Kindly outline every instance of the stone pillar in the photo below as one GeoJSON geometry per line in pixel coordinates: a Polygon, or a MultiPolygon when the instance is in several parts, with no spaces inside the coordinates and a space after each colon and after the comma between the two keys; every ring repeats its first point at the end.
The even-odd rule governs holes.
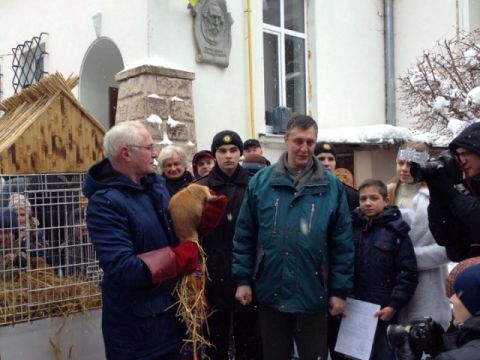
{"type": "Polygon", "coordinates": [[[166,146],[164,134],[177,146],[182,146],[190,157],[196,150],[196,144],[194,114],[192,94],[192,82],[195,77],[194,73],[150,65],[143,65],[135,68],[120,72],[115,78],[119,85],[116,119],[116,123],[129,120],[138,120],[145,121],[145,124],[150,131],[155,142],[159,143],[163,146],[166,146]],[[156,115],[162,119],[162,125],[146,121],[151,115],[156,115]],[[180,125],[174,126],[167,123],[169,117],[175,121],[179,121],[180,125]]]}

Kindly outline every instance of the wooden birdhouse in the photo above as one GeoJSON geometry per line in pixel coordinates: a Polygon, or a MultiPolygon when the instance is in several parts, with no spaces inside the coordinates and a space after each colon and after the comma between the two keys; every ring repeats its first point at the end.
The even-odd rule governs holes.
{"type": "Polygon", "coordinates": [[[0,173],[5,174],[51,173],[66,172],[85,172],[91,164],[102,158],[102,143],[105,131],[102,125],[82,107],[71,91],[78,83],[79,77],[71,75],[66,81],[61,74],[56,73],[43,78],[38,82],[0,103],[0,110],[6,111],[0,119],[0,173]]]}

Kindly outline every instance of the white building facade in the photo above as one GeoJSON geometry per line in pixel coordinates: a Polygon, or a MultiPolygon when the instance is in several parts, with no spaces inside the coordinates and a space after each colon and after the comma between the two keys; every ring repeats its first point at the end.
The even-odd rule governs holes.
{"type": "MultiPolygon", "coordinates": [[[[293,112],[310,114],[323,129],[389,124],[408,128],[410,120],[402,109],[397,94],[393,93],[393,100],[387,101],[389,88],[396,90],[397,81],[424,51],[433,48],[436,42],[476,28],[480,25],[480,0],[229,0],[225,2],[232,19],[231,42],[227,67],[197,61],[197,48],[194,32],[194,18],[186,0],[68,0],[33,0],[11,1],[0,0],[0,102],[25,86],[42,73],[80,74],[80,84],[74,91],[83,106],[107,128],[111,125],[115,102],[110,96],[118,84],[115,78],[118,73],[144,64],[193,73],[192,94],[195,134],[191,140],[196,150],[209,149],[214,134],[225,129],[237,131],[243,139],[255,137],[262,140],[265,155],[274,163],[283,149],[283,136],[275,133],[268,112],[279,106],[290,107],[293,112]],[[41,61],[33,65],[31,72],[18,76],[17,70],[28,62],[27,49],[40,45],[41,61]],[[388,20],[391,25],[391,40],[386,39],[388,20]],[[386,70],[387,57],[391,60],[390,74],[386,70]]],[[[350,165],[357,183],[371,176],[387,180],[394,175],[394,159],[396,148],[386,142],[367,146],[349,143],[343,149],[351,155],[350,165]]],[[[98,349],[102,345],[98,326],[92,336],[98,342],[85,341],[80,358],[98,358],[98,349]]],[[[0,357],[8,359],[21,354],[4,350],[12,329],[0,329],[0,357]]],[[[21,329],[27,345],[37,331],[21,329]]],[[[35,359],[52,358],[47,345],[44,353],[33,353],[35,359]]],[[[59,325],[51,321],[52,332],[59,325]]],[[[95,313],[96,325],[100,316],[95,313]]]]}
{"type": "MultiPolygon", "coordinates": [[[[197,61],[192,16],[186,0],[143,0],[133,3],[125,0],[43,1],[26,0],[19,2],[0,2],[0,19],[4,29],[0,43],[1,99],[14,94],[12,83],[14,79],[12,48],[44,33],[41,40],[44,48],[43,71],[50,73],[58,71],[65,75],[75,73],[80,75],[80,85],[75,89],[80,101],[105,127],[109,127],[109,111],[108,88],[117,86],[114,76],[122,70],[147,63],[194,73],[192,89],[196,137],[193,141],[198,149],[208,149],[213,135],[223,129],[235,129],[244,139],[264,134],[265,152],[274,161],[281,149],[281,138],[267,136],[272,130],[265,113],[277,106],[288,106],[296,113],[306,112],[317,120],[320,128],[373,125],[392,123],[386,118],[385,31],[386,8],[391,5],[393,78],[401,76],[423,51],[433,48],[437,40],[453,37],[458,31],[475,29],[480,22],[480,3],[475,0],[427,0],[419,2],[412,0],[370,0],[366,1],[296,0],[226,1],[227,10],[233,19],[228,68],[197,61]]],[[[397,101],[394,111],[393,125],[408,127],[409,121],[397,101]]],[[[355,165],[356,178],[363,178],[361,170],[355,165]]]]}

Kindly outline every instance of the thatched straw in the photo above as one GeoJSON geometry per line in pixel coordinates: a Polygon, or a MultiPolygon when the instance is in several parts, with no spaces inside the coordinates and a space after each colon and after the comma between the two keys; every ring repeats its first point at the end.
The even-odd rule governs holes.
{"type": "Polygon", "coordinates": [[[46,76],[39,81],[24,89],[17,94],[6,99],[0,103],[0,109],[1,109],[7,112],[18,107],[24,103],[30,104],[42,99],[51,97],[59,91],[62,90],[68,93],[79,83],[79,76],[71,74],[67,79],[64,79],[63,75],[56,71],[56,73],[46,76]]]}

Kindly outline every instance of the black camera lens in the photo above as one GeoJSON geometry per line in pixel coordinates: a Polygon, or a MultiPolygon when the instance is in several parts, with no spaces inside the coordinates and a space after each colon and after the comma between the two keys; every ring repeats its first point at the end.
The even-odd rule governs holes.
{"type": "Polygon", "coordinates": [[[449,150],[442,151],[437,159],[432,159],[426,162],[425,164],[411,163],[410,172],[413,179],[414,183],[423,182],[427,182],[439,176],[440,169],[445,169],[445,172],[451,183],[456,184],[460,183],[463,179],[462,172],[457,163],[456,159],[454,158],[449,150]]]}

